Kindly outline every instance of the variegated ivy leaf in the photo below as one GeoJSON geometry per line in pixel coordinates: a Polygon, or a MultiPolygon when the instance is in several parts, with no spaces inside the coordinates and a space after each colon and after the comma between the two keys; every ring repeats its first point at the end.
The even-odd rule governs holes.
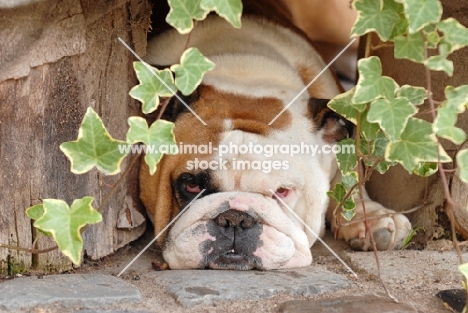
{"type": "Polygon", "coordinates": [[[427,94],[426,89],[422,87],[418,87],[407,85],[402,85],[397,92],[396,96],[400,98],[405,98],[409,100],[412,104],[417,105],[423,104],[425,99],[427,99],[427,94]]]}
{"type": "Polygon", "coordinates": [[[424,54],[425,49],[424,45],[424,41],[421,33],[414,33],[416,34],[400,35],[394,38],[394,54],[395,58],[403,59],[404,58],[417,62],[422,63],[424,60],[425,55],[424,54]]]}
{"type": "Polygon", "coordinates": [[[367,103],[379,98],[393,99],[395,93],[399,86],[392,78],[386,76],[382,76],[382,68],[380,60],[378,57],[373,56],[359,60],[358,65],[359,77],[352,100],[353,103],[367,103]]]}
{"type": "Polygon", "coordinates": [[[69,158],[71,165],[71,172],[77,174],[82,174],[88,172],[95,166],[100,171],[108,175],[113,175],[120,172],[120,166],[122,161],[128,153],[120,151],[120,147],[126,142],[113,139],[107,131],[101,119],[93,109],[89,106],[80,126],[77,140],[69,142],[65,142],[60,145],[60,150],[69,158]]]}
{"type": "Polygon", "coordinates": [[[210,10],[203,9],[200,5],[202,0],[168,0],[170,10],[166,18],[166,22],[173,27],[179,31],[179,33],[184,34],[189,33],[192,29],[194,25],[193,20],[201,20],[205,19],[210,10]]]}
{"type": "Polygon", "coordinates": [[[134,69],[140,84],[133,87],[129,93],[132,98],[139,100],[142,104],[142,113],[147,114],[154,112],[158,107],[160,102],[159,97],[172,97],[177,90],[172,73],[169,69],[159,70],[145,63],[139,62],[138,61],[133,63],[134,69]]]}
{"type": "MultiPolygon", "coordinates": [[[[363,109],[352,103],[352,98],[354,94],[355,89],[354,88],[344,93],[336,96],[336,97],[329,101],[328,106],[331,109],[344,117],[353,123],[357,125],[357,118],[360,111],[357,109],[363,109]]],[[[366,118],[367,111],[365,110],[367,107],[367,103],[363,103],[363,107],[364,109],[361,114],[361,132],[367,139],[371,140],[379,128],[379,124],[371,123],[366,118]]]]}
{"type": "MultiPolygon", "coordinates": [[[[464,263],[460,265],[459,266],[458,268],[459,270],[464,276],[467,281],[468,279],[468,263],[464,263]]],[[[464,288],[467,288],[467,286],[464,286],[464,288]]]]}
{"type": "Polygon", "coordinates": [[[438,48],[437,47],[440,42],[441,38],[438,32],[437,31],[433,31],[431,32],[425,33],[426,41],[427,48],[432,49],[438,48]]]}
{"type": "Polygon", "coordinates": [[[413,173],[417,175],[422,177],[426,177],[430,176],[434,174],[438,171],[438,164],[436,163],[430,163],[422,162],[417,165],[418,166],[414,169],[413,173]]]}
{"type": "Polygon", "coordinates": [[[178,64],[171,66],[171,70],[175,73],[175,83],[178,89],[185,95],[190,95],[196,88],[200,83],[205,73],[212,70],[216,65],[207,58],[196,48],[189,48],[182,54],[180,64],[178,64]]]}
{"type": "Polygon", "coordinates": [[[377,1],[375,0],[357,0],[352,3],[358,14],[356,21],[351,30],[351,36],[360,36],[373,31],[376,32],[382,41],[387,41],[392,35],[395,25],[400,21],[400,17],[399,13],[403,11],[402,5],[397,3],[392,0],[377,1]]]}
{"type": "Polygon", "coordinates": [[[458,170],[459,172],[459,177],[463,182],[468,183],[468,149],[463,149],[458,152],[456,157],[458,170]]]}
{"type": "Polygon", "coordinates": [[[455,111],[450,108],[444,107],[440,107],[437,111],[437,116],[433,124],[433,129],[436,134],[441,137],[449,140],[453,142],[458,145],[462,144],[466,139],[466,133],[461,128],[455,127],[457,120],[458,115],[455,111]]]}
{"type": "Polygon", "coordinates": [[[420,162],[438,162],[440,154],[440,158],[441,162],[449,162],[452,160],[438,143],[437,139],[433,133],[431,124],[423,120],[411,117],[408,121],[407,125],[401,136],[398,140],[390,142],[387,146],[385,154],[386,160],[400,163],[411,174],[420,162]]]}
{"type": "MultiPolygon", "coordinates": [[[[373,156],[378,157],[384,157],[387,146],[388,145],[390,141],[382,131],[379,131],[376,136],[374,142],[374,149],[373,156]]],[[[388,169],[390,166],[394,166],[397,162],[381,161],[380,161],[378,165],[374,168],[381,174],[384,174],[388,169]]]]}
{"type": "Polygon", "coordinates": [[[430,57],[424,61],[424,65],[428,68],[435,71],[442,71],[446,72],[449,76],[452,76],[453,74],[454,69],[453,62],[447,59],[446,56],[442,55],[436,55],[438,56],[434,56],[430,57]]]}
{"type": "MultiPolygon", "coordinates": [[[[44,210],[42,202],[41,204],[37,204],[28,208],[26,211],[26,214],[30,219],[35,220],[40,219],[44,214],[44,210]]],[[[49,232],[44,231],[40,229],[37,230],[49,237],[53,235],[49,232]]]]}
{"type": "MultiPolygon", "coordinates": [[[[351,221],[352,219],[355,215],[356,214],[354,210],[356,205],[354,200],[352,196],[349,196],[344,202],[341,209],[342,209],[341,214],[347,221],[351,221]]],[[[327,192],[327,195],[333,199],[334,199],[337,204],[341,203],[343,201],[347,191],[343,184],[339,183],[335,185],[334,189],[327,192]]]]}
{"type": "Polygon", "coordinates": [[[340,152],[336,154],[338,165],[343,175],[347,175],[350,172],[354,170],[357,165],[357,157],[355,151],[350,151],[349,147],[355,147],[355,143],[353,139],[349,138],[345,138],[347,139],[342,140],[337,143],[340,147],[340,152]]]}
{"type": "Polygon", "coordinates": [[[448,86],[445,89],[445,96],[447,100],[444,102],[444,106],[458,113],[463,113],[468,105],[468,85],[463,85],[458,87],[448,86]]]}
{"type": "Polygon", "coordinates": [[[231,25],[237,28],[241,27],[242,4],[241,0],[201,0],[201,7],[208,11],[214,11],[220,16],[227,20],[231,25]]]}
{"type": "Polygon", "coordinates": [[[138,143],[142,142],[146,145],[145,150],[146,156],[143,158],[149,167],[151,176],[155,173],[157,164],[159,163],[162,157],[163,153],[170,154],[175,154],[178,152],[173,131],[174,123],[163,120],[156,120],[149,128],[145,119],[141,117],[128,117],[128,123],[130,127],[127,133],[127,143],[138,143]]]}
{"type": "Polygon", "coordinates": [[[461,24],[453,18],[448,18],[438,23],[438,29],[442,31],[444,36],[443,37],[443,41],[448,43],[450,46],[450,50],[447,52],[449,53],[462,48],[468,45],[468,29],[461,24]]]}
{"type": "Polygon", "coordinates": [[[407,122],[417,111],[416,107],[406,98],[395,98],[394,100],[380,99],[374,101],[371,105],[367,118],[369,122],[379,123],[382,128],[392,141],[398,140],[406,126],[407,122]]]}
{"type": "Polygon", "coordinates": [[[43,204],[43,215],[35,221],[33,225],[41,231],[51,234],[63,254],[70,258],[74,264],[80,264],[81,258],[81,252],[83,248],[83,241],[79,230],[88,224],[94,224],[102,221],[102,215],[91,206],[94,197],[83,197],[85,198],[75,200],[70,208],[64,201],[55,199],[44,199],[43,204]]]}
{"type": "Polygon", "coordinates": [[[430,24],[439,22],[442,14],[442,6],[439,0],[395,0],[398,2],[403,3],[405,9],[404,12],[408,19],[409,23],[409,33],[413,34],[424,28],[425,26],[430,24]]]}
{"type": "Polygon", "coordinates": [[[349,189],[356,185],[358,182],[358,173],[354,171],[351,172],[347,174],[349,175],[342,175],[342,182],[343,186],[347,189],[349,189]]]}
{"type": "Polygon", "coordinates": [[[338,95],[329,101],[327,105],[332,110],[346,118],[348,120],[357,125],[357,116],[359,111],[351,105],[352,99],[354,95],[355,90],[354,88],[346,92],[338,95]]]}
{"type": "Polygon", "coordinates": [[[376,123],[370,122],[368,118],[369,110],[362,112],[361,115],[361,128],[360,126],[361,133],[364,137],[365,139],[370,140],[374,140],[376,135],[380,129],[380,127],[378,123],[376,123]]]}

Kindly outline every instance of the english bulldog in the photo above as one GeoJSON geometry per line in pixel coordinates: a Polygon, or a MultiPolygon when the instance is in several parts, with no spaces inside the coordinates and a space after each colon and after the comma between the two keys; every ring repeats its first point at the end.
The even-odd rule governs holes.
{"type": "MultiPolygon", "coordinates": [[[[310,248],[325,231],[327,208],[332,206],[326,193],[340,177],[335,155],[331,152],[335,142],[352,135],[352,125],[327,108],[327,101],[341,92],[339,84],[330,70],[322,72],[326,65],[306,37],[296,30],[253,16],[243,16],[241,29],[235,29],[218,16],[209,16],[205,21],[197,23],[190,35],[181,35],[174,29],[166,31],[148,43],[146,62],[159,67],[165,67],[178,63],[182,52],[189,47],[196,47],[217,66],[204,75],[201,85],[189,96],[172,97],[161,118],[175,122],[174,134],[180,149],[178,154],[163,156],[155,175],[150,175],[147,165],[142,161],[140,173],[140,186],[141,198],[158,234],[191,202],[189,207],[159,239],[164,258],[171,269],[202,269],[269,270],[308,266],[313,261],[310,248]],[[183,146],[192,146],[191,151],[181,151],[183,146]],[[297,147],[303,147],[303,151],[297,152],[297,147]],[[187,109],[184,101],[193,112],[187,109]]],[[[365,197],[367,216],[384,216],[368,220],[379,250],[400,248],[411,227],[407,218],[365,197]]],[[[338,239],[344,239],[355,249],[364,250],[371,249],[364,222],[338,227],[339,218],[330,218],[331,226],[338,239]]],[[[363,217],[362,205],[358,200],[355,220],[363,217]]]]}

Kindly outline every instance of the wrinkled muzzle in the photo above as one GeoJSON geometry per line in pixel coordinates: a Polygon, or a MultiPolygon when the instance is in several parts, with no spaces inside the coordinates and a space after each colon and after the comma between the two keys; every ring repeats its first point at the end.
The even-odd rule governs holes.
{"type": "Polygon", "coordinates": [[[206,196],[194,202],[191,206],[175,223],[169,234],[163,253],[164,258],[172,269],[197,269],[201,268],[246,270],[253,269],[267,270],[285,268],[306,266],[311,264],[312,259],[306,234],[292,222],[275,200],[256,193],[238,192],[221,192],[206,196]]]}

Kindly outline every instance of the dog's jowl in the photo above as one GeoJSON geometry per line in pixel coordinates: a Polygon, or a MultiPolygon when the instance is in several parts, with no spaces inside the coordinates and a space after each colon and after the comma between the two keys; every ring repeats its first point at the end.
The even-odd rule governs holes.
{"type": "MultiPolygon", "coordinates": [[[[312,258],[310,247],[317,239],[315,235],[323,235],[329,200],[326,194],[332,183],[340,179],[334,153],[336,149],[335,142],[352,135],[352,128],[348,122],[327,109],[325,101],[340,93],[340,87],[331,72],[325,70],[305,92],[301,92],[309,82],[317,76],[326,65],[302,34],[256,17],[243,17],[241,29],[236,29],[220,18],[211,15],[205,21],[198,23],[190,35],[181,35],[175,30],[166,31],[149,42],[146,60],[156,66],[167,66],[178,63],[181,53],[188,47],[196,47],[217,66],[205,74],[202,83],[192,95],[182,98],[198,116],[193,115],[175,96],[169,103],[163,118],[175,122],[174,135],[180,147],[178,155],[164,155],[155,174],[151,176],[143,163],[140,174],[141,197],[158,233],[187,205],[203,190],[205,190],[159,240],[165,259],[173,269],[205,268],[246,270],[251,269],[266,270],[311,265],[312,258]],[[312,231],[307,230],[289,209],[294,211],[312,231]]],[[[394,213],[368,221],[380,250],[399,248],[411,227],[405,216],[394,213]]],[[[362,222],[338,228],[334,217],[330,221],[338,238],[346,240],[354,249],[365,250],[369,249],[369,240],[362,222]]],[[[366,198],[367,215],[374,216],[394,212],[366,198]]],[[[357,200],[356,219],[362,218],[362,206],[357,200]]]]}

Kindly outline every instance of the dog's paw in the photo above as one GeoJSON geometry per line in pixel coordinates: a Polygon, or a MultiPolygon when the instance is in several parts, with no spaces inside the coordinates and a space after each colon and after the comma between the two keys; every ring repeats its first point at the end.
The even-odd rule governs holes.
{"type": "MultiPolygon", "coordinates": [[[[405,216],[394,211],[386,208],[375,202],[371,201],[366,201],[366,210],[370,231],[373,235],[377,249],[382,251],[386,250],[401,249],[411,229],[411,224],[405,216]]],[[[362,209],[359,204],[356,210],[356,215],[348,226],[334,226],[335,235],[340,239],[344,239],[352,249],[365,251],[372,250],[372,246],[370,236],[366,231],[362,209]]],[[[341,223],[345,223],[342,218],[341,223]]]]}

